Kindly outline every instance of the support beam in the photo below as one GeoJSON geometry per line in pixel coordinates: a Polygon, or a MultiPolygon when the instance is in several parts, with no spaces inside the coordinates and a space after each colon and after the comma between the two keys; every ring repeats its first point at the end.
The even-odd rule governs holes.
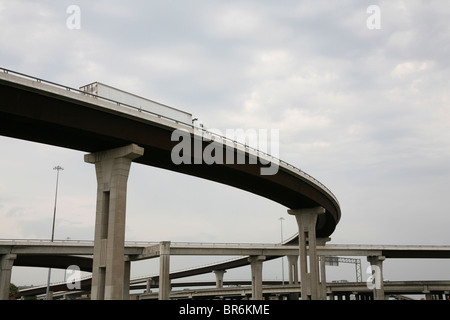
{"type": "Polygon", "coordinates": [[[16,254],[3,254],[5,255],[0,255],[0,300],[9,300],[10,285],[11,281],[12,269],[14,261],[17,258],[16,254]]]}
{"type": "Polygon", "coordinates": [[[127,184],[130,167],[133,160],[143,155],[144,149],[134,144],[126,146],[85,155],[85,162],[95,164],[97,183],[97,198],[93,265],[91,299],[96,300],[120,300],[124,298],[124,284],[125,262],[124,252],[127,184]]]}
{"type": "Polygon", "coordinates": [[[385,259],[385,256],[367,256],[368,263],[369,261],[371,265],[370,267],[372,271],[372,284],[368,283],[369,287],[373,289],[373,296],[374,300],[385,300],[384,291],[383,268],[382,264],[385,259]]]}
{"type": "Polygon", "coordinates": [[[261,300],[263,299],[262,288],[262,273],[263,261],[267,258],[264,256],[252,256],[248,258],[248,260],[251,264],[252,282],[252,300],[261,300]]]}
{"type": "Polygon", "coordinates": [[[296,256],[289,255],[291,256],[287,256],[288,263],[289,267],[289,284],[297,284],[299,283],[298,272],[298,258],[299,258],[296,254],[296,256]]]}
{"type": "Polygon", "coordinates": [[[214,270],[213,272],[215,273],[216,281],[216,288],[223,288],[223,281],[224,273],[226,273],[226,270],[214,270]]]}
{"type": "Polygon", "coordinates": [[[160,243],[160,264],[159,287],[159,291],[158,300],[169,300],[170,290],[171,290],[170,277],[170,241],[164,241],[160,243]]]}
{"type": "Polygon", "coordinates": [[[131,265],[131,261],[128,260],[124,262],[124,277],[123,284],[124,282],[123,289],[123,300],[129,300],[130,298],[130,283],[131,265]]]}
{"type": "Polygon", "coordinates": [[[326,300],[327,296],[326,287],[326,275],[325,260],[325,256],[319,256],[320,272],[320,299],[322,300],[326,300]]]}
{"type": "Polygon", "coordinates": [[[155,280],[154,282],[153,278],[148,278],[146,282],[146,286],[145,293],[151,293],[152,284],[153,285],[155,285],[155,280]]]}
{"type": "MultiPolygon", "coordinates": [[[[289,276],[289,284],[294,284],[298,285],[299,283],[298,262],[299,258],[298,255],[288,255],[287,258],[288,262],[289,276]]],[[[290,293],[289,296],[289,300],[298,300],[299,298],[299,293],[290,293]]]]}
{"type": "MultiPolygon", "coordinates": [[[[327,298],[326,285],[326,256],[322,255],[323,256],[318,256],[318,260],[317,263],[319,264],[320,268],[320,281],[319,290],[320,294],[319,299],[324,300],[328,299],[327,298]]],[[[317,238],[317,245],[321,246],[325,246],[326,242],[330,241],[332,239],[330,238],[317,238]]]]}
{"type": "Polygon", "coordinates": [[[325,213],[325,209],[321,207],[314,207],[316,208],[300,209],[294,209],[288,210],[289,215],[294,215],[297,221],[299,232],[299,248],[300,264],[301,286],[301,300],[316,300],[320,299],[318,261],[316,249],[316,224],[318,215],[325,213]],[[309,250],[307,247],[308,244],[309,250]]]}

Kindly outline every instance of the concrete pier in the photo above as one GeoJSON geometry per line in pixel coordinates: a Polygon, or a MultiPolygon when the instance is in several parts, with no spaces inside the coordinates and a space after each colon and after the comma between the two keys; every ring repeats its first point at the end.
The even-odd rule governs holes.
{"type": "Polygon", "coordinates": [[[383,268],[382,264],[386,257],[382,256],[368,256],[367,259],[369,263],[370,261],[372,273],[372,285],[368,284],[373,290],[373,296],[374,300],[385,300],[384,291],[383,268]]]}
{"type": "Polygon", "coordinates": [[[226,273],[226,270],[214,270],[213,272],[215,273],[216,279],[216,288],[223,288],[223,283],[224,273],[226,273]]]}
{"type": "Polygon", "coordinates": [[[0,300],[8,300],[9,298],[10,287],[12,270],[13,264],[17,256],[16,254],[3,254],[5,255],[0,255],[0,300]]]}
{"type": "MultiPolygon", "coordinates": [[[[326,283],[326,261],[325,263],[326,257],[323,255],[317,257],[317,262],[319,266],[320,270],[319,290],[319,299],[323,300],[327,300],[326,283]]],[[[330,241],[332,239],[330,238],[317,238],[316,244],[320,246],[325,246],[326,242],[330,241]]]]}
{"type": "Polygon", "coordinates": [[[85,162],[95,164],[97,183],[97,198],[95,228],[94,251],[92,278],[92,290],[91,299],[96,300],[121,300],[125,298],[124,278],[126,271],[124,253],[126,207],[127,182],[132,160],[143,155],[144,149],[134,144],[127,146],[85,155],[85,162]]]}
{"type": "MultiPolygon", "coordinates": [[[[298,263],[299,259],[298,255],[288,255],[287,257],[288,263],[288,267],[289,283],[290,285],[294,284],[298,285],[299,283],[298,263]]],[[[289,300],[298,300],[299,298],[299,294],[297,293],[290,293],[289,296],[289,300]]]]}
{"type": "Polygon", "coordinates": [[[289,284],[297,284],[299,283],[298,270],[298,261],[299,257],[297,256],[289,255],[288,257],[287,255],[288,265],[289,284]]]}
{"type": "Polygon", "coordinates": [[[319,257],[320,271],[320,298],[321,300],[325,300],[327,299],[326,284],[326,275],[325,260],[325,256],[321,256],[319,257]]]}
{"type": "Polygon", "coordinates": [[[321,207],[314,207],[316,208],[300,209],[294,209],[288,210],[289,215],[294,215],[297,221],[299,232],[299,245],[300,267],[301,289],[301,300],[319,300],[321,295],[319,285],[319,276],[318,259],[316,249],[316,224],[318,215],[325,213],[325,209],[321,207]]]}
{"type": "Polygon", "coordinates": [[[130,286],[131,266],[131,260],[130,262],[129,260],[124,262],[124,266],[123,289],[123,300],[129,300],[130,298],[130,286]]]}
{"type": "Polygon", "coordinates": [[[262,275],[263,261],[267,258],[264,256],[252,256],[248,258],[248,260],[251,264],[252,284],[252,300],[261,300],[263,299],[262,290],[262,275]]]}
{"type": "Polygon", "coordinates": [[[158,300],[169,300],[170,290],[171,292],[170,275],[170,241],[164,241],[160,243],[160,266],[159,287],[159,291],[158,300]]]}

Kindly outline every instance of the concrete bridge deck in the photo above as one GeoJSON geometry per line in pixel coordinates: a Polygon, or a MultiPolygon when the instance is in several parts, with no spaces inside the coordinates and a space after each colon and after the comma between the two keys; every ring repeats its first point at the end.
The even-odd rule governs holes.
{"type": "MultiPolygon", "coordinates": [[[[228,244],[218,243],[212,244],[200,243],[170,243],[170,255],[236,256],[236,258],[186,270],[170,271],[170,279],[173,280],[201,274],[210,273],[216,270],[224,270],[249,265],[248,257],[253,255],[266,256],[266,260],[274,259],[283,256],[293,256],[298,255],[298,247],[288,240],[288,244],[228,244]]],[[[79,265],[82,271],[90,271],[92,267],[93,241],[58,241],[54,242],[46,241],[2,240],[0,244],[0,254],[17,254],[15,265],[42,267],[63,268],[73,264],[79,265]]],[[[316,247],[319,255],[328,256],[383,256],[390,259],[402,258],[419,259],[450,259],[450,246],[392,245],[349,245],[327,244],[329,245],[316,247]]],[[[388,294],[424,293],[429,285],[429,291],[447,292],[449,284],[445,281],[433,282],[384,282],[388,287],[388,294]]],[[[160,243],[138,243],[134,242],[125,244],[126,260],[131,261],[158,258],[160,254],[160,243]]],[[[342,294],[350,292],[353,285],[353,291],[362,292],[369,292],[366,283],[334,283],[327,285],[334,287],[330,291],[342,294]]],[[[130,279],[130,289],[138,286],[151,278],[155,285],[158,286],[159,273],[152,276],[130,279]]],[[[44,292],[46,287],[35,288],[23,290],[22,295],[34,295],[44,292]]],[[[90,277],[82,280],[82,286],[85,290],[89,290],[91,281],[90,277]]],[[[52,290],[64,290],[67,284],[53,284],[52,290]]],[[[300,290],[298,284],[294,292],[300,290]]],[[[286,287],[282,290],[291,290],[286,287]]]]}
{"type": "MultiPolygon", "coordinates": [[[[450,258],[450,246],[432,245],[367,245],[345,244],[328,244],[324,246],[317,245],[317,250],[320,255],[357,256],[384,256],[388,258],[450,258]]],[[[298,255],[298,246],[291,244],[285,244],[231,243],[192,243],[170,242],[170,255],[184,255],[243,256],[254,255],[277,256],[298,255]]],[[[35,255],[49,256],[66,255],[93,255],[94,241],[56,241],[52,242],[47,240],[5,240],[0,240],[0,254],[35,255]]],[[[156,242],[127,242],[125,246],[125,254],[129,260],[138,260],[159,257],[160,253],[160,244],[156,242]]]]}

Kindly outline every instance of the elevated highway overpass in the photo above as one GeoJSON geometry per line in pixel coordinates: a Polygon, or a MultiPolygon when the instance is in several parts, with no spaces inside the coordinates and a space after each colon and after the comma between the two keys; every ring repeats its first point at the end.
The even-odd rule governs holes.
{"type": "MultiPolygon", "coordinates": [[[[236,258],[182,270],[170,271],[171,287],[205,285],[203,282],[175,283],[173,280],[209,273],[219,270],[226,270],[245,266],[250,264],[248,257],[265,255],[266,261],[284,256],[298,256],[298,247],[292,244],[297,237],[293,237],[283,244],[226,244],[170,243],[170,256],[183,255],[236,256],[236,258]]],[[[73,264],[78,265],[82,271],[92,272],[92,257],[94,250],[94,243],[90,241],[77,242],[73,241],[63,241],[59,242],[41,241],[3,240],[0,244],[0,254],[16,254],[15,266],[27,266],[60,268],[64,269],[73,264]]],[[[330,245],[318,246],[317,251],[320,256],[360,256],[367,257],[380,256],[391,259],[450,259],[450,246],[384,245],[330,245]]],[[[425,282],[421,281],[409,281],[403,282],[391,281],[384,284],[389,287],[384,289],[387,295],[397,294],[446,293],[450,287],[448,281],[425,282]]],[[[126,243],[125,248],[127,262],[144,259],[160,258],[160,243],[126,243]]],[[[328,295],[347,296],[353,292],[358,292],[363,296],[371,293],[365,282],[359,283],[327,284],[328,295]]],[[[159,274],[131,279],[128,288],[133,289],[144,287],[150,279],[154,287],[160,287],[159,274]]],[[[274,283],[271,288],[266,288],[262,293],[276,292],[280,294],[284,292],[297,293],[302,289],[300,283],[282,288],[272,287],[280,283],[274,283]]],[[[21,295],[37,295],[45,293],[46,286],[22,290],[21,295]]],[[[206,290],[196,298],[202,298],[225,294],[213,289],[206,290]]],[[[91,277],[86,277],[81,282],[81,288],[85,291],[90,291],[91,277]]],[[[52,291],[66,291],[68,286],[64,283],[52,284],[52,291]]],[[[174,293],[173,298],[181,298],[184,293],[174,293]]],[[[251,288],[243,288],[247,296],[251,288]]],[[[229,295],[233,295],[232,289],[226,289],[229,295]]],[[[240,281],[240,285],[248,285],[248,282],[240,281]]],[[[262,284],[269,284],[266,280],[262,284]]]]}
{"type": "MultiPolygon", "coordinates": [[[[226,280],[220,288],[216,287],[216,281],[194,281],[184,282],[174,281],[171,285],[173,289],[170,294],[170,300],[185,299],[198,300],[225,299],[248,300],[252,298],[252,282],[248,280],[226,280]]],[[[450,281],[425,281],[416,280],[412,281],[384,281],[385,299],[404,300],[414,300],[422,297],[427,300],[450,300],[450,281]]],[[[326,284],[327,300],[373,300],[373,292],[365,282],[329,282],[326,284]]],[[[301,284],[282,284],[280,280],[264,280],[262,286],[262,294],[264,299],[288,299],[294,295],[298,297],[301,293],[301,284]]],[[[90,282],[88,278],[82,284],[79,290],[67,291],[66,283],[53,284],[51,289],[55,291],[54,298],[62,298],[75,299],[72,297],[88,296],[90,289],[90,282]]],[[[145,283],[135,283],[132,279],[130,290],[141,291],[146,290],[144,293],[135,293],[134,295],[138,300],[158,299],[158,292],[153,290],[148,291],[145,283]]],[[[29,296],[44,296],[46,288],[43,286],[30,288],[23,290],[29,296]]]]}
{"type": "MultiPolygon", "coordinates": [[[[340,220],[341,212],[338,200],[328,188],[308,174],[287,163],[245,145],[217,135],[212,140],[204,139],[206,132],[190,123],[185,123],[142,110],[135,106],[125,104],[24,74],[0,68],[0,135],[86,152],[85,161],[95,165],[97,180],[97,200],[93,273],[93,288],[95,299],[119,299],[123,293],[123,283],[115,280],[124,276],[125,267],[121,261],[124,254],[123,246],[125,230],[126,190],[129,169],[132,162],[182,173],[235,187],[274,201],[286,207],[289,213],[295,215],[302,235],[299,250],[306,254],[306,238],[310,241],[309,246],[314,249],[316,238],[326,238],[332,234],[340,220]],[[186,133],[191,147],[186,163],[178,164],[172,160],[173,149],[179,143],[171,138],[176,129],[186,133]],[[201,152],[214,143],[216,150],[221,150],[222,158],[213,164],[198,163],[195,147],[200,145],[201,152]],[[275,165],[277,169],[273,174],[263,175],[262,171],[275,165]],[[255,163],[253,159],[265,159],[255,163]],[[237,162],[244,157],[244,163],[237,162]]],[[[312,258],[311,272],[316,272],[315,250],[310,250],[312,258]]],[[[311,285],[316,284],[316,277],[312,276],[311,285]]],[[[306,261],[299,263],[306,268],[306,261]]]]}
{"type": "Polygon", "coordinates": [[[148,112],[139,108],[89,94],[82,91],[5,69],[0,68],[0,135],[91,153],[123,147],[133,143],[145,149],[143,155],[133,160],[134,162],[202,178],[235,187],[261,196],[274,201],[291,209],[308,208],[322,206],[327,212],[319,216],[316,228],[317,237],[327,237],[331,235],[340,219],[341,212],[337,198],[328,188],[308,174],[283,161],[271,157],[237,142],[228,140],[224,137],[218,137],[215,141],[220,143],[225,152],[231,148],[235,155],[243,153],[247,161],[243,164],[227,163],[226,159],[214,165],[194,164],[194,150],[191,154],[191,164],[174,164],[170,155],[177,142],[170,139],[174,130],[181,129],[189,132],[193,147],[195,139],[201,140],[203,149],[211,142],[203,141],[204,130],[197,129],[190,123],[183,123],[148,112]],[[251,164],[248,158],[266,156],[278,163],[279,169],[275,175],[260,175],[260,169],[268,166],[261,163],[251,164]]]}
{"type": "MultiPolygon", "coordinates": [[[[424,296],[428,300],[450,300],[450,281],[385,281],[384,286],[385,296],[392,299],[407,300],[409,296],[424,296]]],[[[225,283],[226,287],[220,288],[195,288],[195,283],[176,283],[177,287],[188,289],[183,290],[174,290],[169,297],[172,299],[191,299],[195,300],[208,299],[251,299],[252,295],[251,283],[243,281],[229,281],[231,282],[225,283]]],[[[331,282],[326,285],[327,295],[329,300],[373,300],[373,291],[363,282],[347,282],[335,283],[331,282]]],[[[293,294],[301,295],[301,286],[289,284],[282,285],[277,281],[268,281],[263,283],[262,291],[265,299],[275,298],[280,299],[287,298],[293,294]]],[[[139,295],[139,299],[157,299],[157,295],[152,293],[139,295]]],[[[201,285],[215,285],[212,283],[199,283],[201,285]]]]}
{"type": "MultiPolygon", "coordinates": [[[[94,241],[56,241],[52,242],[48,240],[10,240],[2,239],[0,243],[0,255],[9,254],[15,254],[19,257],[29,257],[28,262],[33,264],[21,264],[25,266],[50,267],[57,267],[50,258],[57,257],[67,257],[73,259],[80,257],[91,260],[94,252],[94,241]]],[[[426,245],[367,245],[345,244],[328,244],[323,246],[316,246],[317,253],[322,256],[383,256],[387,258],[400,259],[450,259],[450,246],[426,245]]],[[[246,256],[264,255],[270,257],[276,257],[298,255],[298,248],[295,244],[297,234],[291,240],[281,244],[223,243],[194,243],[170,242],[170,256],[181,255],[236,256],[241,259],[246,256]]],[[[126,242],[125,247],[125,259],[129,261],[135,261],[160,257],[160,243],[152,242],[126,242]]],[[[82,271],[91,271],[87,268],[82,271]]]]}

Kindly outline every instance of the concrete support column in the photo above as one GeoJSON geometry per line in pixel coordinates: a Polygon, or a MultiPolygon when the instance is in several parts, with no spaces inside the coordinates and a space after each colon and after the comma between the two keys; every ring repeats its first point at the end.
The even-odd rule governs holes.
{"type": "Polygon", "coordinates": [[[264,256],[252,256],[248,258],[248,260],[251,264],[252,282],[252,300],[261,300],[263,299],[262,288],[262,273],[263,261],[264,261],[266,257],[264,256]]]}
{"type": "Polygon", "coordinates": [[[171,290],[170,275],[170,241],[164,241],[160,243],[160,264],[159,287],[159,293],[158,300],[169,300],[170,290],[171,290]]]}
{"type": "MultiPolygon", "coordinates": [[[[320,268],[320,289],[319,287],[320,295],[320,299],[322,300],[326,300],[327,298],[326,277],[326,257],[324,256],[320,256],[318,257],[318,261],[320,268]]],[[[326,242],[330,241],[332,239],[328,238],[317,238],[317,243],[315,243],[319,246],[325,246],[326,242]]]]}
{"type": "Polygon", "coordinates": [[[370,261],[372,273],[372,280],[373,296],[374,300],[384,300],[385,298],[384,294],[384,290],[383,271],[382,264],[386,257],[382,256],[371,256],[367,257],[367,259],[369,263],[370,261]]]}
{"type": "Polygon", "coordinates": [[[326,275],[325,260],[325,256],[321,256],[319,257],[320,271],[320,299],[322,300],[326,300],[327,296],[326,289],[326,275]]]}
{"type": "MultiPolygon", "coordinates": [[[[299,258],[296,254],[295,256],[287,256],[288,263],[289,277],[289,284],[293,284],[297,285],[299,284],[298,263],[299,258]]],[[[299,298],[299,293],[290,293],[289,296],[289,300],[298,300],[299,298]]]]}
{"type": "Polygon", "coordinates": [[[215,273],[216,279],[216,288],[223,288],[223,281],[224,273],[226,273],[226,270],[214,270],[213,272],[215,273]]]}
{"type": "Polygon", "coordinates": [[[299,283],[298,272],[298,256],[287,256],[288,263],[289,267],[289,284],[297,284],[299,283]]]}
{"type": "Polygon", "coordinates": [[[151,289],[152,287],[156,287],[159,286],[159,280],[156,280],[152,278],[148,278],[146,282],[146,286],[145,293],[151,293],[151,289]]]}
{"type": "Polygon", "coordinates": [[[126,260],[124,263],[124,277],[123,284],[124,282],[123,289],[123,300],[129,300],[130,298],[130,284],[131,266],[131,262],[130,260],[126,260]]]}
{"type": "Polygon", "coordinates": [[[143,155],[144,149],[134,144],[127,146],[85,155],[85,162],[95,164],[97,183],[97,199],[95,228],[94,251],[91,295],[93,300],[123,300],[124,288],[124,274],[125,270],[124,257],[125,225],[127,182],[132,160],[143,155]]]}
{"type": "Polygon", "coordinates": [[[154,279],[151,278],[147,279],[146,284],[145,294],[146,293],[150,293],[151,291],[151,285],[152,287],[153,280],[154,279]]]}
{"type": "Polygon", "coordinates": [[[317,218],[319,214],[325,213],[325,209],[321,207],[317,207],[313,208],[288,210],[288,213],[295,216],[296,218],[299,230],[299,251],[300,261],[301,295],[302,300],[316,300],[320,299],[318,260],[316,250],[316,226],[317,218]],[[308,251],[307,244],[310,246],[308,251]]]}
{"type": "Polygon", "coordinates": [[[16,254],[3,254],[5,255],[0,255],[0,300],[9,300],[10,284],[12,272],[13,263],[16,258],[16,254]]]}

